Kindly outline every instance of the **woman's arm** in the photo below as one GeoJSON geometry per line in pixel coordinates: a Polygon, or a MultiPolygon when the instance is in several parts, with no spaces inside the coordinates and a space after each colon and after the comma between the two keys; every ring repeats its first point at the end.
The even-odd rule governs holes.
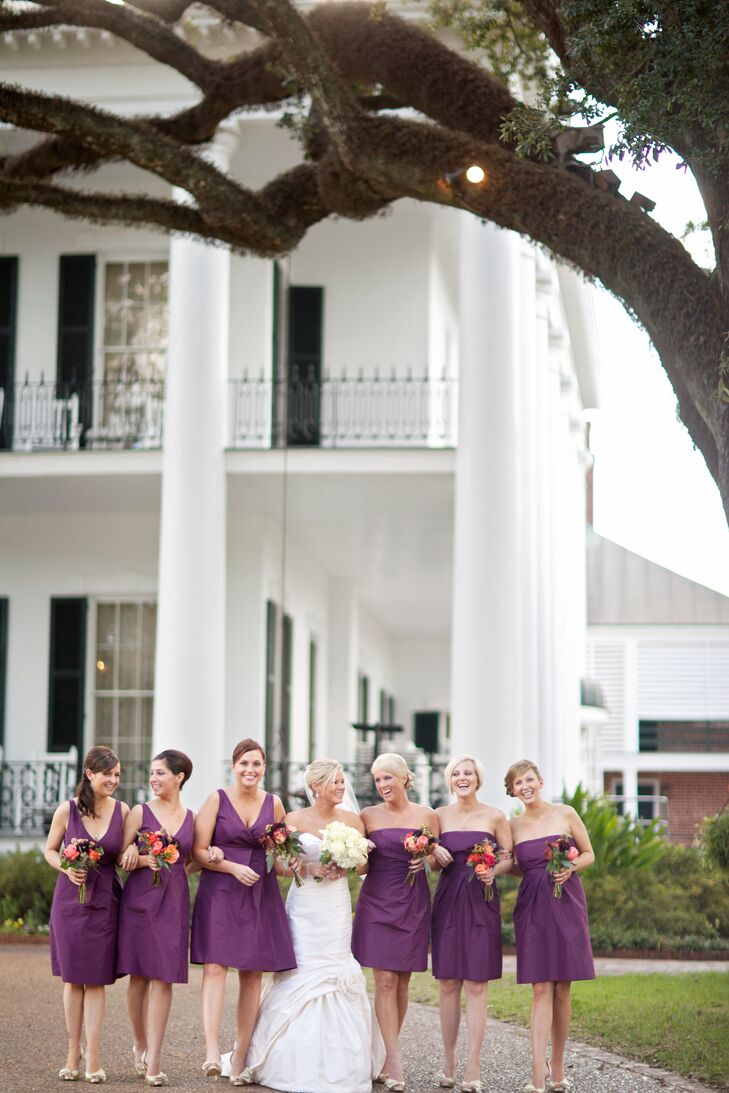
{"type": "Polygon", "coordinates": [[[202,868],[216,872],[228,874],[247,886],[251,886],[260,879],[260,875],[248,866],[229,861],[215,854],[216,849],[219,855],[219,849],[211,846],[217,818],[219,805],[218,793],[214,792],[207,798],[195,820],[192,860],[202,868]]]}
{"type": "MultiPolygon", "coordinates": [[[[439,871],[452,863],[453,858],[450,852],[445,847],[438,845],[428,860],[432,869],[439,871]]],[[[441,826],[441,815],[442,809],[437,809],[434,813],[436,827],[431,827],[432,832],[439,837],[441,826]]]]}
{"type": "Polygon", "coordinates": [[[147,856],[141,857],[135,843],[143,819],[143,810],[140,804],[128,811],[123,823],[122,850],[117,858],[117,864],[123,869],[128,872],[147,864],[147,856]]]}
{"type": "Polygon", "coordinates": [[[497,856],[497,863],[493,870],[493,876],[499,876],[509,873],[514,869],[513,848],[513,838],[511,828],[505,815],[499,811],[498,817],[494,824],[494,833],[499,849],[497,856]]]}
{"type": "Polygon", "coordinates": [[[69,801],[65,801],[60,804],[54,813],[44,849],[45,860],[57,871],[61,871],[60,860],[60,850],[69,821],[70,809],[69,801]]]}

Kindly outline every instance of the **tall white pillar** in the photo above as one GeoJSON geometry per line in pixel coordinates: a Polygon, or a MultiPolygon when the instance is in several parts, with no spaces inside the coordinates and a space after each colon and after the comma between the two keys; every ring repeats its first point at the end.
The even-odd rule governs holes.
{"type": "MultiPolygon", "coordinates": [[[[224,755],[226,510],[225,447],[230,251],[185,238],[172,237],[170,245],[170,308],[161,509],[153,753],[171,746],[188,753],[195,769],[185,801],[194,808],[222,781],[224,755]]],[[[227,168],[236,138],[226,131],[211,148],[208,156],[222,169],[227,168]]]]}
{"type": "Polygon", "coordinates": [[[518,517],[519,446],[517,313],[520,239],[466,215],[461,220],[460,255],[460,303],[459,444],[456,456],[452,641],[452,753],[471,752],[483,760],[486,772],[483,799],[509,810],[513,804],[504,794],[503,778],[508,765],[523,755],[518,692],[521,684],[519,640],[520,552],[518,517]]]}
{"type": "Polygon", "coordinates": [[[358,604],[355,586],[349,581],[333,578],[329,581],[328,592],[327,687],[326,750],[324,754],[345,759],[355,755],[356,735],[350,724],[357,718],[357,681],[359,648],[358,637],[358,604]]]}

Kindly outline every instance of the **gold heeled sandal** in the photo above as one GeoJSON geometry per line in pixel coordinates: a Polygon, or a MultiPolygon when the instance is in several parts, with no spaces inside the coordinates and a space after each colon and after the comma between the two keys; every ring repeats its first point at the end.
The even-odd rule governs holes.
{"type": "Polygon", "coordinates": [[[168,1085],[169,1079],[167,1075],[160,1071],[157,1075],[153,1075],[146,1073],[144,1077],[146,1084],[153,1087],[159,1087],[168,1085]]]}
{"type": "Polygon", "coordinates": [[[483,1093],[483,1085],[480,1079],[470,1081],[461,1083],[460,1089],[460,1093],[483,1093]]]}
{"type": "Polygon", "coordinates": [[[565,1076],[564,1078],[558,1081],[553,1081],[549,1078],[547,1078],[547,1090],[551,1093],[566,1093],[573,1088],[573,1080],[565,1076]]]}
{"type": "Polygon", "coordinates": [[[97,1071],[91,1072],[86,1071],[84,1080],[88,1083],[93,1084],[103,1084],[107,1081],[107,1077],[103,1068],[99,1068],[97,1071]]]}
{"type": "Polygon", "coordinates": [[[135,1045],[133,1045],[132,1049],[134,1064],[135,1074],[140,1077],[144,1077],[147,1072],[147,1066],[146,1061],[147,1051],[146,1049],[138,1053],[135,1045]]]}
{"type": "Polygon", "coordinates": [[[81,1049],[79,1059],[78,1068],[63,1067],[59,1070],[58,1075],[59,1079],[63,1081],[78,1081],[80,1077],[81,1068],[85,1062],[83,1049],[81,1049]]]}
{"type": "Polygon", "coordinates": [[[230,1075],[229,1080],[229,1084],[236,1087],[253,1084],[254,1080],[252,1068],[245,1067],[243,1071],[237,1076],[230,1075]]]}
{"type": "Polygon", "coordinates": [[[405,1087],[404,1080],[398,1080],[388,1077],[384,1083],[386,1089],[392,1093],[404,1093],[405,1087]]]}
{"type": "Polygon", "coordinates": [[[221,1075],[222,1070],[222,1066],[221,1062],[206,1060],[202,1065],[202,1071],[206,1077],[216,1077],[221,1075]]]}
{"type": "Polygon", "coordinates": [[[374,1079],[374,1083],[379,1084],[384,1084],[389,1076],[383,1071],[378,1074],[374,1079]]]}
{"type": "Polygon", "coordinates": [[[453,1088],[455,1085],[456,1078],[447,1076],[444,1072],[440,1072],[436,1079],[440,1088],[453,1088]]]}

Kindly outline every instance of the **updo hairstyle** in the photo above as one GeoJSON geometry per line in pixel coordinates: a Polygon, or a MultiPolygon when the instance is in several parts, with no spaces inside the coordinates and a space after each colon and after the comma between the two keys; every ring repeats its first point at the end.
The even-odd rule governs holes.
{"type": "Polygon", "coordinates": [[[232,763],[233,765],[245,754],[251,751],[257,750],[261,753],[265,765],[266,759],[266,754],[261,744],[251,738],[245,738],[237,743],[232,754],[232,763]]]}
{"type": "Polygon", "coordinates": [[[415,784],[415,776],[408,766],[404,758],[398,754],[394,753],[382,753],[376,757],[371,767],[371,774],[375,774],[376,769],[381,769],[404,781],[406,791],[412,789],[415,784]]]}
{"type": "Polygon", "coordinates": [[[321,758],[315,760],[307,766],[305,773],[305,782],[310,791],[314,794],[314,787],[327,784],[335,777],[337,773],[343,769],[341,765],[338,761],[328,758],[321,758]]]}
{"type": "Polygon", "coordinates": [[[509,767],[505,776],[504,783],[507,795],[511,797],[515,796],[513,789],[515,780],[520,777],[528,771],[533,770],[541,783],[543,783],[543,778],[537,764],[527,759],[523,759],[516,762],[509,767]]]}
{"type": "Polygon", "coordinates": [[[165,749],[153,757],[153,762],[160,760],[164,762],[173,775],[183,774],[184,776],[179,788],[182,788],[189,779],[192,773],[193,765],[189,757],[184,753],[175,749],[165,749]]]}

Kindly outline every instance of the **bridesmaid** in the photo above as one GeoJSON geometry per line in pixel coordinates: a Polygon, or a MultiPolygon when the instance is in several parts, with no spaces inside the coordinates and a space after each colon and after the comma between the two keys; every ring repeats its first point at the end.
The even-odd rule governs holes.
{"type": "Polygon", "coordinates": [[[233,785],[210,794],[196,819],[193,858],[204,868],[193,913],[191,961],[203,964],[202,1011],[206,1048],[205,1075],[214,1076],[221,1074],[219,1035],[228,966],[238,968],[239,986],[236,1042],[231,1060],[230,1085],[252,1084],[251,1071],[243,1066],[259,1008],[262,972],[292,970],[296,965],[286,914],[275,873],[266,871],[265,852],[259,841],[267,824],[284,819],[285,813],[281,800],[259,787],[265,773],[265,754],[261,745],[250,738],[237,743],[232,758],[233,785]],[[224,861],[210,861],[208,849],[213,842],[224,853],[224,861]]]}
{"type": "Polygon", "coordinates": [[[151,761],[150,786],[155,800],[133,807],[124,824],[124,862],[127,849],[132,848],[139,835],[163,829],[178,841],[180,858],[168,869],[160,869],[154,856],[138,854],[123,891],[120,908],[117,975],[130,975],[127,997],[127,1007],[135,1041],[133,1049],[135,1071],[151,1086],[167,1085],[168,1079],[161,1069],[160,1056],[172,1000],[172,984],[188,982],[189,896],[186,868],[190,864],[193,841],[194,813],[180,802],[180,790],[192,774],[192,762],[183,752],[169,749],[161,752],[151,761]],[[152,882],[157,870],[161,873],[159,887],[152,882]]]}
{"type": "Polygon", "coordinates": [[[505,776],[506,792],[524,805],[524,812],[511,819],[515,858],[522,877],[514,913],[517,954],[517,983],[532,983],[533,994],[530,1027],[532,1062],[532,1080],[524,1087],[525,1093],[568,1090],[572,1083],[564,1076],[564,1055],[571,1013],[571,982],[595,979],[585,895],[577,873],[595,862],[588,834],[579,814],[569,805],[548,803],[542,796],[543,779],[536,764],[526,759],[511,765],[505,776]],[[545,857],[546,843],[566,834],[578,852],[569,865],[553,876],[547,872],[545,857]],[[551,1070],[546,1058],[550,1029],[552,1043],[551,1070]],[[553,894],[555,881],[562,886],[562,897],[558,900],[553,894]]]}
{"type": "Polygon", "coordinates": [[[50,918],[50,948],[52,973],[62,978],[64,1008],[68,1038],[68,1053],[65,1066],[58,1073],[62,1081],[76,1081],[80,1078],[81,1064],[85,1063],[85,1081],[95,1084],[106,1082],[106,1075],[100,1064],[100,1039],[105,1007],[105,985],[114,983],[118,912],[121,886],[114,867],[122,845],[123,824],[129,810],[127,805],[112,798],[119,785],[121,767],[118,758],[108,747],[98,746],[91,749],[84,759],[83,774],[76,791],[76,797],[60,805],[54,814],[44,852],[45,858],[59,873],[54,892],[50,918]],[[60,849],[74,838],[92,838],[105,851],[96,868],[86,872],[74,869],[60,870],[60,849]],[[87,885],[86,903],[77,903],[78,888],[85,880],[87,885]],[[81,1039],[84,1026],[86,1034],[86,1059],[82,1053],[81,1039]]]}
{"type": "Polygon", "coordinates": [[[432,911],[432,971],[439,984],[439,1005],[444,1048],[444,1068],[438,1079],[440,1087],[452,1088],[455,1083],[457,1039],[461,1016],[461,995],[464,988],[469,1049],[461,1091],[465,1093],[481,1093],[480,1061],[487,1016],[486,1001],[488,981],[500,978],[502,973],[501,924],[498,894],[490,901],[485,900],[484,886],[493,886],[495,877],[512,869],[512,838],[509,824],[503,812],[478,800],[477,792],[483,783],[484,773],[480,760],[461,754],[449,762],[444,775],[446,786],[456,802],[435,810],[440,829],[441,861],[447,855],[450,864],[433,863],[436,869],[443,868],[436,891],[432,911]],[[485,838],[498,846],[497,864],[483,876],[472,879],[465,860],[471,847],[485,838]]]}
{"type": "Polygon", "coordinates": [[[376,847],[370,854],[366,878],[359,895],[353,927],[352,952],[362,966],[373,968],[375,983],[375,1011],[385,1045],[386,1057],[379,1080],[392,1092],[405,1089],[398,1039],[407,1008],[410,973],[427,970],[430,921],[430,893],[422,859],[410,859],[401,842],[409,831],[427,825],[437,836],[438,820],[432,808],[409,802],[407,793],[414,783],[414,777],[403,758],[397,754],[385,753],[376,758],[371,768],[376,788],[383,803],[364,809],[361,814],[366,833],[376,847]],[[406,883],[409,872],[415,874],[412,888],[406,883]]]}

